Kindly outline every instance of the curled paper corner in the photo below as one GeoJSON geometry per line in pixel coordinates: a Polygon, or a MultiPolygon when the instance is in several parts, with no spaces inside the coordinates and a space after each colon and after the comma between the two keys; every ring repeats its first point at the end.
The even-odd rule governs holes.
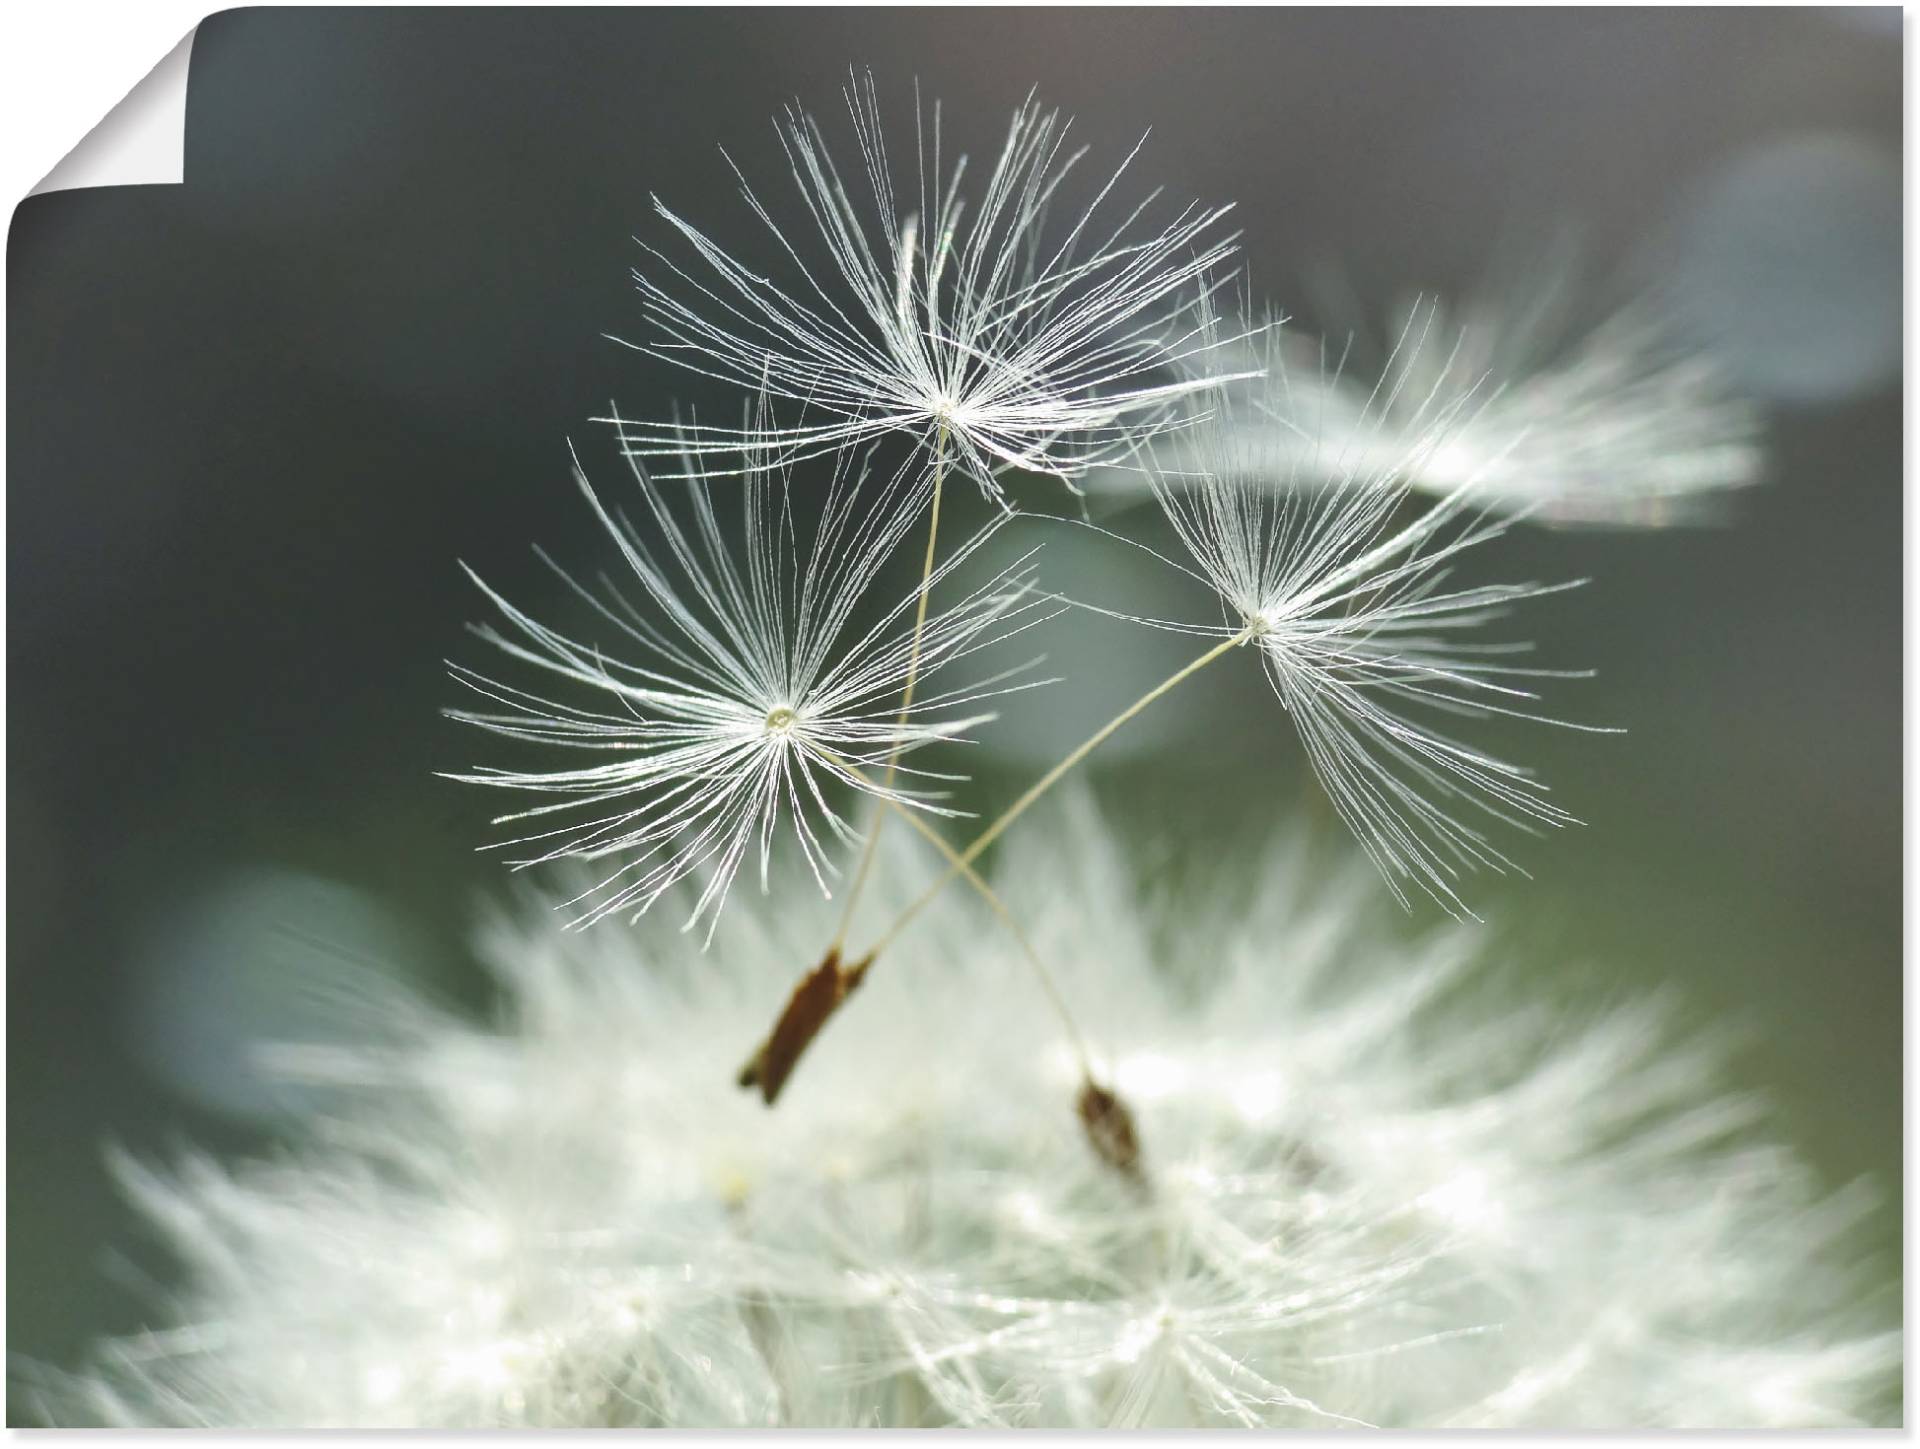
{"type": "Polygon", "coordinates": [[[176,184],[183,183],[187,86],[195,30],[190,30],[28,194],[34,195],[57,190],[119,185],[176,184]]]}

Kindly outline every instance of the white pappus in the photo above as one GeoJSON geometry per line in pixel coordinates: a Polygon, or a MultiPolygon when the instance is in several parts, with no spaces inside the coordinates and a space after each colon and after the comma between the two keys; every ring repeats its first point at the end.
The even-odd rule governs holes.
{"type": "Polygon", "coordinates": [[[657,337],[640,349],[695,371],[768,393],[826,418],[743,437],[722,426],[688,431],[614,419],[627,448],[640,456],[729,454],[742,468],[808,455],[900,431],[931,447],[944,439],[979,487],[998,498],[997,472],[1010,467],[1072,482],[1098,463],[1125,459],[1146,438],[1182,420],[1168,412],[1202,385],[1214,339],[1201,334],[1195,317],[1234,246],[1217,228],[1226,209],[1187,205],[1157,229],[1142,222],[1155,196],[1135,203],[1116,199],[1131,154],[1070,224],[1050,235],[1044,224],[1065,180],[1085,153],[1065,147],[1068,124],[1030,99],[1017,110],[975,208],[963,196],[964,156],[944,172],[939,111],[916,116],[918,202],[903,218],[884,142],[873,81],[868,75],[846,91],[866,192],[856,198],[812,115],[791,108],[779,133],[814,239],[788,232],[741,178],[744,199],[772,236],[772,253],[799,273],[792,289],[744,264],[656,199],[655,209],[693,249],[701,265],[694,269],[653,252],[660,279],[635,272],[657,337]]]}
{"type": "MultiPolygon", "coordinates": [[[[907,591],[870,622],[856,613],[927,498],[927,476],[917,461],[880,475],[861,450],[846,449],[819,466],[798,509],[788,466],[728,480],[742,506],[741,544],[731,541],[704,480],[676,480],[663,488],[630,459],[648,530],[604,506],[575,461],[576,482],[641,592],[634,602],[603,574],[597,592],[553,566],[587,610],[595,634],[577,637],[542,624],[478,580],[506,624],[475,631],[514,661],[570,685],[571,701],[451,664],[454,677],[505,709],[448,711],[455,718],[509,739],[599,753],[606,762],[567,769],[480,769],[449,778],[558,799],[498,818],[528,830],[505,843],[522,867],[567,858],[624,862],[573,902],[583,924],[620,911],[644,911],[685,876],[703,876],[687,925],[716,920],[740,863],[757,844],[763,888],[776,825],[784,815],[820,889],[838,869],[828,846],[856,838],[830,797],[840,785],[907,807],[949,815],[940,787],[954,778],[904,764],[881,780],[887,762],[934,741],[959,739],[988,718],[980,703],[1033,682],[998,677],[947,687],[944,678],[958,661],[1051,615],[1043,598],[1026,589],[1030,552],[930,615],[917,635],[907,622],[921,591],[907,591]],[[940,685],[901,708],[902,687],[913,673],[940,685]]],[[[928,582],[931,589],[971,556],[986,531],[951,553],[928,582]]]]}
{"type": "MultiPolygon", "coordinates": [[[[1710,349],[1690,342],[1663,314],[1661,294],[1633,295],[1589,321],[1577,298],[1573,261],[1551,253],[1455,300],[1420,298],[1400,310],[1383,349],[1372,344],[1366,311],[1354,300],[1330,306],[1359,330],[1322,339],[1292,328],[1270,350],[1244,343],[1220,354],[1214,365],[1285,372],[1286,416],[1276,419],[1263,404],[1274,392],[1256,381],[1242,390],[1237,426],[1272,486],[1296,488],[1337,487],[1349,472],[1404,465],[1409,488],[1443,497],[1473,478],[1479,508],[1552,527],[1639,529],[1717,521],[1734,493],[1759,481],[1764,471],[1762,412],[1734,389],[1728,370],[1710,349]],[[1448,394],[1476,398],[1435,444],[1409,456],[1404,438],[1426,424],[1419,411],[1429,398],[1448,394]],[[1292,420],[1314,418],[1311,447],[1292,420]]],[[[1156,441],[1168,468],[1191,466],[1190,439],[1179,433],[1156,441]]],[[[1114,469],[1101,480],[1103,490],[1124,493],[1139,488],[1138,470],[1114,469]]]]}
{"type": "Polygon", "coordinates": [[[1355,457],[1348,433],[1326,431],[1309,408],[1296,419],[1275,325],[1267,333],[1274,364],[1255,426],[1246,425],[1247,399],[1225,385],[1208,394],[1209,415],[1187,441],[1180,463],[1148,456],[1150,486],[1194,566],[1160,556],[1216,595],[1224,620],[1217,625],[1144,618],[1140,622],[1223,641],[1190,670],[1240,645],[1255,650],[1331,801],[1403,903],[1417,889],[1453,914],[1470,914],[1455,885],[1469,869],[1516,869],[1483,828],[1495,822],[1527,829],[1576,823],[1532,773],[1459,740],[1441,721],[1501,715],[1588,730],[1538,714],[1529,681],[1582,674],[1510,663],[1530,645],[1477,641],[1470,635],[1520,602],[1573,587],[1578,583],[1458,585],[1451,575],[1462,554],[1504,533],[1509,518],[1481,508],[1478,473],[1469,473],[1439,499],[1416,495],[1410,480],[1472,417],[1473,394],[1446,391],[1438,377],[1426,393],[1407,397],[1408,378],[1396,379],[1374,403],[1369,447],[1355,457]],[[1337,476],[1334,486],[1273,484],[1274,468],[1337,476]]]}
{"type": "Polygon", "coordinates": [[[1001,884],[1089,1014],[1084,1024],[1143,1133],[1141,1178],[1116,1175],[1082,1141],[1070,1105],[1078,1068],[1013,952],[972,897],[956,894],[873,975],[825,1052],[774,1115],[735,1091],[713,1043],[751,1034],[821,906],[730,912],[718,952],[703,956],[670,930],[569,933],[532,897],[485,932],[506,1012],[491,1028],[396,1004],[385,1044],[279,1053],[281,1069],[340,1089],[297,1152],[234,1170],[197,1157],[171,1170],[121,1164],[135,1198],[187,1265],[167,1326],[107,1343],[80,1375],[35,1375],[27,1399],[61,1422],[309,1428],[859,1425],[1601,1427],[1813,1426],[1881,1421],[1894,1411],[1900,1353],[1896,1302],[1873,1304],[1846,1237],[1866,1204],[1858,1192],[1825,1197],[1804,1168],[1757,1130],[1754,1102],[1721,1093],[1707,1043],[1676,1043],[1657,1005],[1570,1014],[1512,1005],[1514,979],[1490,969],[1485,933],[1449,925],[1413,943],[1372,927],[1374,891],[1360,874],[1314,867],[1299,837],[1259,860],[1258,889],[1181,890],[1176,909],[1127,909],[1141,886],[1084,805],[1069,828],[1018,840],[1001,884]]]}

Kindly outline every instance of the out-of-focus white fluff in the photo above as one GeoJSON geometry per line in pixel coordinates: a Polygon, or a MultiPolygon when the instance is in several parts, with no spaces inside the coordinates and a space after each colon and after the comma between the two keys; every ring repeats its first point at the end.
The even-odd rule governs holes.
{"type": "Polygon", "coordinates": [[[1568,320],[1564,278],[1550,273],[1506,300],[1490,293],[1469,297],[1453,312],[1437,302],[1412,304],[1377,390],[1347,376],[1311,383],[1320,361],[1301,357],[1302,405],[1319,408],[1324,436],[1345,436],[1350,465],[1402,448],[1394,430],[1407,420],[1417,429],[1422,400],[1449,393],[1476,392],[1440,445],[1423,452],[1409,472],[1409,486],[1443,496],[1473,479],[1478,506],[1556,526],[1647,528],[1720,519],[1731,493],[1759,481],[1764,465],[1759,411],[1734,391],[1726,368],[1708,352],[1683,345],[1651,300],[1635,300],[1583,331],[1568,320]]]}
{"type": "MultiPolygon", "coordinates": [[[[1571,264],[1544,258],[1502,289],[1486,288],[1450,304],[1436,299],[1413,300],[1397,312],[1381,347],[1335,332],[1323,341],[1297,328],[1275,328],[1262,343],[1244,339],[1209,355],[1216,369],[1264,367],[1265,377],[1238,387],[1250,402],[1234,423],[1156,438],[1151,449],[1164,472],[1188,469],[1224,443],[1251,460],[1264,459],[1267,483],[1282,492],[1338,488],[1378,470],[1394,469],[1409,490],[1449,498],[1469,483],[1475,509],[1555,527],[1642,529],[1722,521],[1733,494],[1762,480],[1765,464],[1762,414],[1735,390],[1726,361],[1683,338],[1652,297],[1633,298],[1591,323],[1578,319],[1571,264]]],[[[1093,490],[1123,501],[1146,487],[1139,472],[1115,468],[1101,472],[1093,490]]],[[[1363,335],[1365,316],[1356,306],[1350,318],[1363,335]]]]}
{"type": "MultiPolygon", "coordinates": [[[[1143,1134],[1145,1187],[1100,1164],[1079,1132],[1074,1061],[1017,957],[969,895],[956,891],[885,959],[811,1052],[776,1112],[731,1085],[732,1070],[827,934],[820,902],[736,911],[707,954],[668,926],[572,933],[538,907],[504,912],[484,933],[508,1006],[491,1029],[396,1005],[392,1039],[357,1051],[283,1049],[281,1065],[345,1089],[299,1153],[233,1170],[199,1157],[167,1172],[121,1163],[128,1185],[188,1268],[176,1326],[105,1344],[85,1374],[40,1385],[49,1414],[69,1422],[307,1427],[869,1424],[1754,1426],[1850,1423],[1893,1413],[1900,1338],[1859,1320],[1861,1280],[1841,1254],[1862,1196],[1823,1198],[1789,1153],[1752,1136],[1755,1104],[1717,1092],[1708,1052],[1673,1043],[1658,1008],[1637,1005],[1582,1021],[1510,1004],[1482,961],[1482,932],[1451,926],[1412,946],[1368,928],[1380,897],[1364,869],[1330,875],[1296,840],[1263,861],[1255,889],[1163,910],[1127,907],[1142,891],[1082,800],[1067,830],[1016,840],[1003,885],[1056,971],[1143,1134]]],[[[929,862],[888,872],[909,891],[929,862]]]]}

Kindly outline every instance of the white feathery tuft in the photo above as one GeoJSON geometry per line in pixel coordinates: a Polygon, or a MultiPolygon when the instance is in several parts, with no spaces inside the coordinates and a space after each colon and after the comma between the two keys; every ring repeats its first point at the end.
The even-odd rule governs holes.
{"type": "Polygon", "coordinates": [[[734,1091],[722,1046],[754,1037],[823,908],[734,911],[712,957],[668,931],[570,934],[533,900],[485,933],[507,1006],[496,1029],[396,1003],[391,1046],[280,1053],[281,1067],[342,1092],[296,1153],[231,1171],[198,1157],[171,1171],[121,1164],[133,1196],[186,1262],[186,1284],[163,1327],[108,1343],[80,1376],[37,1375],[27,1397],[60,1422],[252,1427],[991,1426],[1809,1427],[1884,1421],[1898,1403],[1898,1302],[1872,1303],[1846,1237],[1866,1205],[1857,1191],[1824,1197],[1807,1170],[1756,1131],[1754,1103],[1721,1094],[1705,1044],[1678,1044],[1653,1005],[1585,1015],[1513,1007],[1512,980],[1488,970],[1484,934],[1451,925],[1412,944],[1370,926],[1366,880],[1313,868],[1298,838],[1261,859],[1256,890],[1183,891],[1176,912],[1130,910],[1140,886],[1084,806],[1069,831],[1018,841],[1002,882],[1073,997],[1143,1137],[1141,1178],[1117,1175],[1081,1139],[1071,1106],[1078,1066],[1005,939],[972,898],[949,894],[931,924],[880,965],[776,1115],[734,1091]]]}
{"type": "MultiPolygon", "coordinates": [[[[1650,299],[1631,301],[1583,331],[1569,322],[1565,275],[1553,271],[1503,297],[1489,292],[1467,296],[1456,310],[1436,302],[1409,307],[1407,331],[1418,325],[1434,342],[1396,348],[1388,369],[1388,393],[1404,400],[1440,391],[1479,390],[1486,402],[1463,415],[1442,446],[1424,452],[1409,479],[1413,487],[1442,496],[1473,477],[1480,507],[1560,526],[1655,527],[1714,519],[1730,493],[1758,481],[1763,466],[1758,409],[1737,394],[1711,353],[1682,345],[1650,299]]],[[[1359,439],[1368,435],[1364,391],[1350,383],[1336,387],[1323,414],[1330,429],[1343,417],[1359,439]]]]}
{"type": "MultiPolygon", "coordinates": [[[[566,769],[480,769],[448,778],[559,799],[497,818],[528,829],[498,847],[522,852],[515,866],[624,857],[624,864],[569,903],[582,925],[621,911],[643,912],[689,874],[705,877],[686,926],[716,921],[741,862],[757,846],[763,890],[777,824],[783,815],[821,891],[838,869],[829,848],[859,838],[830,797],[842,785],[898,805],[952,816],[940,789],[955,777],[902,764],[903,781],[876,779],[896,753],[959,738],[991,717],[977,707],[995,696],[1033,685],[1004,673],[966,685],[922,690],[904,714],[899,699],[910,672],[939,683],[957,662],[1053,615],[1044,598],[1028,588],[1031,551],[928,618],[916,645],[909,619],[920,591],[908,591],[870,624],[856,613],[926,500],[928,479],[915,462],[883,477],[851,450],[838,453],[798,517],[789,468],[755,470],[741,483],[743,547],[730,542],[704,479],[661,486],[630,459],[648,528],[604,507],[575,459],[573,476],[641,591],[632,601],[603,573],[596,591],[551,565],[591,612],[597,637],[575,637],[542,624],[472,576],[501,614],[507,630],[479,626],[478,635],[518,663],[568,683],[576,703],[451,664],[453,676],[504,710],[448,712],[455,718],[516,741],[601,753],[607,762],[566,769]]],[[[935,588],[985,540],[990,528],[950,554],[930,580],[935,588]]]]}
{"type": "Polygon", "coordinates": [[[749,434],[718,426],[686,430],[613,419],[636,456],[691,455],[728,454],[744,469],[805,457],[896,432],[951,441],[958,462],[991,497],[1001,497],[995,474],[1014,468],[1073,482],[1093,466],[1126,459],[1143,441],[1184,421],[1172,411],[1207,383],[1207,355],[1217,343],[1195,321],[1234,245],[1217,227],[1228,208],[1184,207],[1158,228],[1142,222],[1155,196],[1133,204],[1116,198],[1137,146],[1069,227],[1048,233],[1048,210],[1084,151],[1067,150],[1068,123],[1030,98],[1017,112],[975,207],[962,194],[965,156],[943,171],[940,111],[916,116],[919,197],[902,217],[870,74],[845,92],[865,183],[857,195],[837,165],[815,117],[791,108],[779,133],[818,248],[784,228],[741,178],[744,199],[772,236],[773,251],[801,280],[791,291],[738,260],[656,199],[655,209],[695,251],[699,268],[653,253],[662,281],[636,271],[657,337],[639,349],[700,373],[765,391],[827,420],[749,434]]]}
{"type": "MultiPolygon", "coordinates": [[[[1416,300],[1405,308],[1376,382],[1354,361],[1367,344],[1288,333],[1270,352],[1246,341],[1217,356],[1215,367],[1284,371],[1285,415],[1276,419],[1261,405],[1274,391],[1255,382],[1241,390],[1242,445],[1275,487],[1338,487],[1350,473],[1403,466],[1410,489],[1444,498],[1472,479],[1479,509],[1554,527],[1642,529],[1718,521],[1732,494],[1759,481],[1765,471],[1761,412],[1738,392],[1715,354],[1680,339],[1653,297],[1632,298],[1589,325],[1575,322],[1571,264],[1541,261],[1498,289],[1483,288],[1452,304],[1440,299],[1416,300]],[[1425,430],[1428,399],[1470,394],[1476,404],[1459,410],[1443,439],[1409,453],[1407,437],[1425,430]],[[1312,417],[1310,436],[1293,423],[1312,417]]],[[[1194,451],[1186,435],[1158,439],[1167,468],[1189,467],[1194,451]]],[[[1103,483],[1120,492],[1139,487],[1138,470],[1116,469],[1103,483]]]]}
{"type": "Polygon", "coordinates": [[[1218,595],[1226,622],[1208,625],[1144,618],[1157,627],[1237,641],[1255,650],[1330,799],[1403,904],[1418,890],[1455,915],[1471,915],[1456,886],[1471,869],[1518,870],[1485,831],[1494,822],[1529,830],[1576,823],[1532,773],[1459,740],[1441,721],[1500,715],[1587,730],[1537,713],[1531,680],[1584,676],[1506,662],[1531,647],[1466,637],[1521,602],[1573,587],[1572,583],[1457,586],[1451,576],[1461,555],[1505,532],[1509,519],[1480,509],[1477,474],[1469,474],[1439,500],[1415,498],[1410,481],[1471,419],[1472,394],[1447,393],[1439,376],[1427,393],[1410,397],[1400,376],[1372,404],[1363,448],[1346,432],[1321,433],[1318,416],[1295,412],[1279,356],[1278,326],[1268,333],[1276,365],[1257,428],[1245,424],[1246,401],[1224,386],[1210,396],[1211,413],[1190,437],[1183,466],[1149,457],[1149,484],[1195,567],[1166,559],[1218,595]],[[1336,486],[1273,486],[1274,467],[1337,476],[1336,486]]]}

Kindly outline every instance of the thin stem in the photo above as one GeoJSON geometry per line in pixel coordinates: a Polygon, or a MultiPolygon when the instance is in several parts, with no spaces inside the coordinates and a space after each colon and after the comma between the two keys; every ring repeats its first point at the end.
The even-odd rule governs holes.
{"type": "MultiPolygon", "coordinates": [[[[934,455],[931,513],[901,709],[896,722],[896,734],[903,736],[909,719],[916,685],[939,530],[948,430],[943,422],[937,432],[934,455]]],[[[877,846],[888,812],[876,809],[831,947],[836,952],[843,948],[876,856],[877,846]]],[[[882,788],[892,789],[902,746],[897,741],[888,755],[882,788]]]]}
{"type": "MultiPolygon", "coordinates": [[[[881,803],[898,815],[936,849],[955,871],[963,875],[1005,927],[1027,959],[1066,1032],[1084,1074],[1090,1081],[1093,1076],[1090,1057],[1083,1037],[1052,974],[1042,960],[1032,942],[1009,909],[983,877],[935,830],[914,811],[897,801],[886,798],[881,803]]],[[[868,776],[852,763],[828,752],[827,758],[854,777],[870,784],[868,776]]]]}
{"type": "Polygon", "coordinates": [[[1127,722],[1169,691],[1225,653],[1255,637],[1255,628],[1250,625],[1197,657],[1115,716],[1037,781],[954,858],[951,868],[901,913],[867,954],[874,958],[886,949],[962,870],[966,870],[1021,815],[1067,773],[1127,722]]]}

